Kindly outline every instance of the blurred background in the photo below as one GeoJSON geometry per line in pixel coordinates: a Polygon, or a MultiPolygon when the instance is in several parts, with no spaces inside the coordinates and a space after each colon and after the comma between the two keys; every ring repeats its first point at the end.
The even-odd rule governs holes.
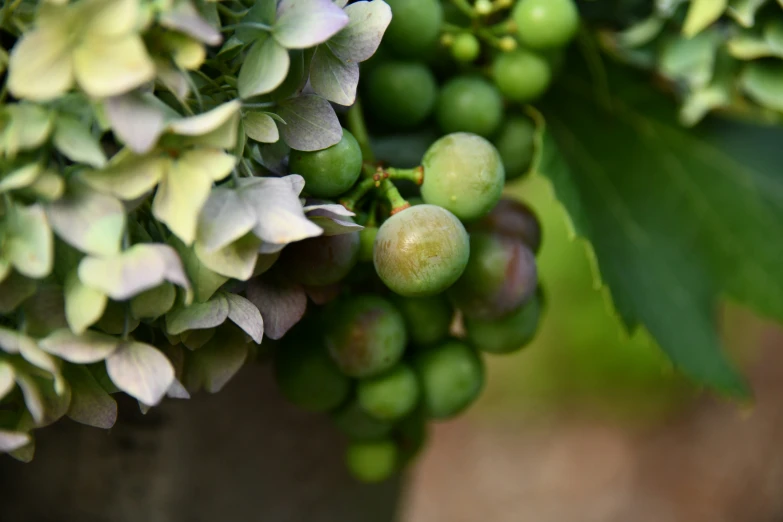
{"type": "Polygon", "coordinates": [[[605,291],[598,289],[584,244],[573,236],[545,178],[534,176],[509,188],[509,193],[528,202],[539,213],[545,231],[539,262],[540,276],[547,294],[548,307],[537,339],[521,353],[488,358],[488,387],[479,402],[465,415],[452,422],[437,425],[430,435],[430,444],[411,474],[400,518],[404,522],[472,522],[476,521],[597,522],[757,522],[783,520],[783,332],[730,303],[718,312],[727,349],[751,381],[756,395],[754,404],[742,404],[698,390],[679,377],[644,330],[629,337],[612,311],[605,291]]]}

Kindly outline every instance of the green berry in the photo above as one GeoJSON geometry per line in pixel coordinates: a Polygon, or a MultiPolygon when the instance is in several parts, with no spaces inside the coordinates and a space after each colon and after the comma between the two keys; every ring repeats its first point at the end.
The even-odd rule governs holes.
{"type": "Polygon", "coordinates": [[[391,432],[393,425],[389,422],[381,420],[370,415],[363,410],[357,401],[353,400],[333,413],[331,417],[334,424],[338,429],[350,439],[358,441],[376,440],[386,437],[391,432]]]}
{"type": "Polygon", "coordinates": [[[453,417],[464,410],[479,396],[484,384],[484,366],[478,354],[467,344],[457,341],[449,341],[439,346],[418,352],[414,358],[413,363],[419,377],[425,409],[429,417],[436,419],[445,419],[453,417]]]}
{"type": "Polygon", "coordinates": [[[362,409],[373,417],[383,420],[396,420],[410,413],[415,406],[419,396],[419,388],[416,376],[408,366],[401,364],[385,373],[378,376],[360,380],[357,386],[357,399],[362,409]]]}
{"type": "Polygon", "coordinates": [[[453,78],[444,85],[439,96],[436,108],[436,118],[443,133],[468,132],[487,137],[493,134],[500,125],[503,115],[503,102],[499,91],[494,85],[479,77],[468,76],[453,78]]]}
{"type": "Polygon", "coordinates": [[[421,297],[397,298],[393,301],[404,316],[409,336],[412,343],[421,346],[431,345],[444,339],[448,336],[453,314],[453,310],[447,299],[442,296],[433,296],[429,297],[421,297]]]}
{"type": "Polygon", "coordinates": [[[381,226],[376,239],[374,250],[374,264],[377,273],[386,286],[396,293],[403,296],[428,296],[440,293],[449,287],[459,278],[468,262],[469,250],[469,238],[462,223],[449,211],[437,206],[425,204],[406,209],[392,216],[381,226]]]}
{"type": "Polygon", "coordinates": [[[512,17],[518,29],[518,35],[522,43],[528,47],[535,49],[543,49],[563,47],[576,35],[579,27],[579,13],[574,0],[519,0],[512,11],[512,17]]]}
{"type": "Polygon", "coordinates": [[[379,229],[373,226],[367,226],[359,232],[360,240],[359,261],[366,262],[372,261],[373,257],[373,249],[375,240],[379,229]]]}
{"type": "Polygon", "coordinates": [[[508,116],[495,137],[493,141],[501,157],[504,167],[506,181],[518,178],[528,173],[534,159],[536,127],[532,120],[524,116],[508,116]]]}
{"type": "Polygon", "coordinates": [[[504,169],[500,155],[493,145],[485,139],[474,134],[462,133],[454,133],[443,137],[434,143],[428,150],[423,159],[424,181],[421,187],[421,193],[425,202],[445,208],[464,221],[475,220],[487,214],[495,205],[501,197],[505,179],[504,169]]]}
{"type": "Polygon", "coordinates": [[[407,343],[407,336],[403,317],[395,307],[383,298],[373,295],[364,295],[349,298],[337,304],[329,319],[325,337],[328,351],[343,373],[352,377],[368,377],[380,374],[392,368],[401,359],[407,343]]]}
{"type": "Polygon", "coordinates": [[[371,442],[355,442],[349,445],[346,452],[346,463],[349,471],[358,481],[369,483],[381,482],[392,476],[397,468],[398,458],[398,449],[393,441],[389,439],[371,442]]]}
{"type": "Polygon", "coordinates": [[[504,354],[516,352],[530,343],[537,333],[541,311],[541,302],[539,297],[535,296],[531,301],[502,319],[491,321],[466,318],[465,325],[469,340],[479,349],[485,352],[497,354],[504,354]]]}
{"type": "Polygon", "coordinates": [[[535,213],[527,204],[514,199],[502,198],[487,216],[480,221],[471,226],[471,232],[482,231],[513,239],[518,239],[525,243],[534,253],[538,253],[542,240],[542,234],[541,225],[535,213]]]}
{"type": "Polygon", "coordinates": [[[393,52],[404,58],[419,58],[429,53],[435,46],[438,39],[443,18],[443,11],[440,0],[388,0],[387,3],[392,11],[392,19],[384,35],[383,42],[391,48],[393,52]]]}
{"type": "Polygon", "coordinates": [[[332,198],[341,195],[351,188],[358,179],[362,168],[362,155],[360,147],[354,136],[348,131],[344,129],[341,141],[332,146],[322,150],[312,152],[292,150],[290,154],[289,171],[301,175],[305,181],[305,192],[315,197],[324,198],[332,198]]]}
{"type": "Polygon", "coordinates": [[[342,374],[330,357],[317,335],[308,335],[305,327],[300,326],[296,331],[290,333],[276,352],[274,358],[274,372],[278,386],[285,397],[294,404],[308,411],[321,412],[328,411],[340,405],[348,396],[351,386],[350,379],[342,374]]]}
{"type": "Polygon", "coordinates": [[[473,62],[479,56],[481,48],[479,40],[472,34],[465,32],[456,35],[451,45],[451,53],[455,60],[467,63],[473,62]]]}
{"type": "Polygon", "coordinates": [[[365,96],[369,113],[382,124],[393,129],[411,129],[421,124],[432,113],[437,97],[437,86],[435,78],[427,66],[418,62],[389,61],[378,65],[367,74],[365,96]]]}
{"type": "Polygon", "coordinates": [[[545,93],[551,82],[551,72],[549,62],[544,58],[532,52],[522,49],[499,54],[495,59],[492,66],[492,76],[495,84],[503,96],[514,102],[529,102],[535,100],[545,93]]]}

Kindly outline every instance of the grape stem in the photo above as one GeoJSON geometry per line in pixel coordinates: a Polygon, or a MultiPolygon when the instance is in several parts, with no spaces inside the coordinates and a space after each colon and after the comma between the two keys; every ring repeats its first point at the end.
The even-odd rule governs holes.
{"type": "Polygon", "coordinates": [[[370,140],[364,117],[362,106],[359,98],[357,97],[354,103],[347,112],[347,124],[349,131],[353,134],[359,145],[362,153],[363,161],[367,163],[375,163],[375,157],[371,147],[370,140]]]}
{"type": "Polygon", "coordinates": [[[476,18],[477,14],[472,5],[466,0],[451,0],[453,5],[459,9],[463,13],[471,18],[476,18]]]}
{"type": "Polygon", "coordinates": [[[355,211],[357,204],[367,193],[378,185],[378,182],[372,178],[366,178],[357,184],[345,197],[340,200],[340,203],[348,210],[355,211]]]}
{"type": "Polygon", "coordinates": [[[410,180],[418,185],[422,185],[424,178],[424,169],[422,165],[411,169],[406,169],[388,168],[384,169],[385,178],[393,180],[410,180]]]}
{"type": "Polygon", "coordinates": [[[392,206],[391,215],[395,214],[410,207],[410,203],[403,198],[394,184],[388,179],[384,179],[380,185],[380,189],[385,197],[386,197],[392,206]]]}

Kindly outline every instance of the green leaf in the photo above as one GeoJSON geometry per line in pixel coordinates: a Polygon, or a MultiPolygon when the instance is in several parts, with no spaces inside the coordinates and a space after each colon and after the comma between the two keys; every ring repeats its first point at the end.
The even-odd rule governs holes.
{"type": "Polygon", "coordinates": [[[721,43],[721,37],[717,31],[711,30],[699,34],[692,38],[677,37],[670,40],[664,45],[659,56],[659,70],[669,78],[687,82],[691,87],[706,86],[712,78],[715,65],[715,59],[716,51],[721,43]]]}
{"type": "Polygon", "coordinates": [[[41,173],[41,168],[39,163],[31,163],[15,169],[0,178],[0,193],[2,193],[27,187],[34,183],[41,173]]]}
{"type": "Polygon", "coordinates": [[[91,96],[102,98],[123,94],[155,78],[155,66],[147,52],[142,38],[134,33],[118,38],[107,39],[101,35],[94,37],[89,36],[73,51],[73,67],[76,80],[85,92],[91,96]]]}
{"type": "Polygon", "coordinates": [[[633,108],[613,97],[611,107],[589,96],[593,91],[577,78],[568,78],[571,89],[558,95],[557,102],[546,106],[547,121],[562,153],[559,157],[551,141],[546,143],[542,171],[551,179],[558,197],[569,211],[577,233],[590,240],[601,276],[610,290],[616,308],[629,327],[640,322],[649,330],[679,369],[697,381],[734,394],[747,394],[746,386],[722,354],[714,318],[718,297],[725,293],[765,314],[783,320],[783,244],[768,239],[783,234],[783,190],[773,158],[783,135],[776,129],[715,122],[689,132],[678,126],[669,101],[656,93],[645,80],[613,73],[608,78],[613,92],[632,93],[633,108]]]}
{"type": "Polygon", "coordinates": [[[223,178],[229,174],[235,163],[234,157],[218,150],[209,149],[205,150],[192,150],[185,153],[177,160],[172,162],[159,186],[152,206],[153,214],[186,244],[191,245],[195,239],[199,213],[208,199],[212,186],[212,182],[223,178]]]}
{"type": "Polygon", "coordinates": [[[100,319],[106,308],[109,299],[106,294],[88,287],[79,280],[78,270],[74,269],[66,278],[64,286],[65,298],[65,314],[70,328],[77,335],[81,334],[100,319]]]}
{"type": "Polygon", "coordinates": [[[140,293],[168,281],[189,290],[190,285],[176,251],[168,245],[158,244],[137,244],[117,255],[102,257],[86,257],[80,262],[78,270],[79,279],[86,285],[119,301],[127,300],[140,293]]]}
{"type": "Polygon", "coordinates": [[[121,390],[127,393],[144,404],[151,406],[158,404],[165,394],[175,377],[173,367],[164,354],[154,347],[140,342],[122,342],[117,349],[106,361],[106,369],[113,383],[121,390]]]}
{"type": "Polygon", "coordinates": [[[56,393],[52,385],[52,381],[31,375],[17,370],[16,375],[16,381],[22,391],[26,405],[37,427],[45,427],[55,422],[64,416],[69,406],[71,397],[70,388],[66,387],[61,393],[56,393]]]}
{"type": "Polygon", "coordinates": [[[219,274],[227,277],[245,281],[251,278],[262,241],[252,234],[247,234],[238,240],[220,249],[213,251],[206,250],[199,242],[195,242],[195,253],[203,264],[208,268],[219,274]]]}
{"type": "Polygon", "coordinates": [[[46,201],[53,201],[61,197],[65,190],[65,183],[62,177],[54,171],[48,169],[41,172],[32,184],[21,191],[25,195],[29,197],[46,201]]]}
{"type": "Polygon", "coordinates": [[[189,330],[181,334],[181,341],[189,350],[198,350],[213,338],[217,330],[216,328],[207,328],[205,329],[189,330]]]}
{"type": "Polygon", "coordinates": [[[68,328],[65,312],[65,306],[62,288],[58,284],[49,283],[40,285],[34,295],[25,301],[20,312],[24,314],[27,335],[37,338],[45,336],[60,328],[68,328]]]}
{"type": "Polygon", "coordinates": [[[728,0],[692,0],[689,7],[682,31],[685,36],[690,38],[701,32],[718,19],[726,9],[728,4],[728,0]]]}
{"type": "Polygon", "coordinates": [[[391,8],[382,0],[356,2],[346,7],[345,12],[349,18],[349,23],[344,28],[328,41],[327,45],[338,57],[347,62],[360,63],[374,55],[392,18],[391,8]]]}
{"type": "Polygon", "coordinates": [[[194,296],[196,302],[204,302],[210,299],[213,294],[228,280],[228,277],[223,276],[211,270],[201,262],[195,252],[194,248],[186,246],[179,240],[173,237],[170,242],[180,255],[188,277],[193,286],[194,296]]]}
{"type": "Polygon", "coordinates": [[[14,158],[19,151],[35,149],[44,143],[49,136],[53,127],[52,113],[40,106],[28,103],[8,104],[3,110],[9,119],[8,123],[0,136],[0,153],[10,158],[14,158]]]}
{"type": "Polygon", "coordinates": [[[348,107],[354,103],[359,79],[359,65],[355,62],[345,62],[333,54],[328,47],[323,45],[316,48],[311,62],[310,77],[311,85],[315,93],[331,101],[348,107]]]}
{"type": "Polygon", "coordinates": [[[264,143],[276,143],[279,139],[279,132],[273,118],[268,113],[250,111],[245,114],[243,121],[244,131],[248,137],[256,141],[264,143]]]}
{"type": "Polygon", "coordinates": [[[15,371],[13,366],[9,363],[3,360],[0,360],[0,401],[8,395],[15,386],[15,371]]]}
{"type": "Polygon", "coordinates": [[[198,235],[198,241],[206,252],[213,252],[226,246],[240,238],[254,228],[257,219],[254,210],[241,196],[239,191],[223,187],[219,187],[212,190],[199,216],[198,235]]]}
{"type": "Polygon", "coordinates": [[[141,322],[133,318],[129,313],[129,309],[126,302],[109,301],[107,302],[105,311],[98,321],[94,326],[95,328],[111,335],[121,335],[133,333],[141,322]]]}
{"type": "Polygon", "coordinates": [[[728,13],[741,25],[745,27],[750,27],[754,26],[756,13],[761,6],[769,0],[730,0],[729,4],[728,13]]]}
{"type": "Polygon", "coordinates": [[[138,319],[147,318],[155,319],[165,314],[173,307],[176,297],[176,288],[170,283],[166,283],[145,291],[137,295],[131,300],[130,305],[131,313],[133,317],[138,319]]]}
{"type": "Polygon", "coordinates": [[[309,48],[324,42],[337,33],[348,24],[349,18],[341,8],[337,6],[330,0],[281,0],[277,7],[277,18],[273,32],[275,39],[284,47],[290,49],[302,49],[309,48]]]}
{"type": "Polygon", "coordinates": [[[166,9],[160,16],[159,21],[162,26],[180,31],[206,44],[213,46],[219,45],[222,40],[220,33],[215,27],[202,17],[192,3],[187,0],[177,0],[171,9],[166,9]]]}
{"type": "Polygon", "coordinates": [[[213,328],[222,324],[228,316],[229,310],[228,302],[223,294],[217,294],[210,300],[204,303],[195,303],[185,307],[179,307],[173,310],[166,315],[166,329],[169,334],[180,334],[188,330],[213,328]]]}
{"type": "MultiPolygon", "coordinates": [[[[274,24],[276,16],[276,0],[259,0],[254,2],[242,19],[242,24],[253,23],[257,23],[269,26],[274,24]]],[[[249,25],[245,25],[237,28],[235,35],[238,40],[245,43],[250,43],[262,37],[266,36],[266,31],[249,25]]]]}
{"type": "Polygon", "coordinates": [[[43,207],[39,204],[35,204],[28,206],[14,205],[8,209],[5,221],[7,235],[4,254],[18,272],[32,278],[43,278],[51,272],[53,263],[53,236],[43,207]]]}
{"type": "Polygon", "coordinates": [[[53,142],[58,151],[74,162],[87,164],[97,168],[102,167],[106,162],[106,158],[98,140],[92,136],[90,129],[82,124],[75,118],[64,115],[59,115],[56,121],[53,142]]]}
{"type": "Polygon", "coordinates": [[[304,151],[312,151],[324,149],[338,143],[342,137],[342,129],[333,108],[327,100],[315,95],[305,95],[281,101],[276,113],[287,123],[279,125],[280,133],[287,144],[294,149],[304,151]]]}
{"type": "Polygon", "coordinates": [[[261,344],[263,337],[263,319],[258,308],[245,298],[236,294],[228,292],[224,294],[229,306],[228,318],[250,336],[256,344],[261,344]]]}
{"type": "Polygon", "coordinates": [[[774,62],[770,63],[762,62],[752,62],[745,67],[740,77],[740,83],[742,88],[747,94],[751,98],[761,105],[778,110],[783,110],[783,66],[774,62]]]}
{"type": "Polygon", "coordinates": [[[13,272],[0,283],[0,314],[7,314],[13,311],[23,302],[34,294],[36,290],[36,285],[34,281],[16,272],[13,272]]]}
{"type": "Polygon", "coordinates": [[[121,153],[114,157],[107,167],[101,170],[86,171],[79,174],[79,179],[97,191],[128,201],[137,199],[154,188],[167,171],[169,163],[166,159],[155,155],[141,156],[121,153]]]}
{"type": "Polygon", "coordinates": [[[238,88],[240,97],[247,98],[258,95],[269,93],[282,84],[288,73],[290,65],[290,58],[287,50],[271,37],[262,37],[253,44],[244,60],[238,76],[238,88]]]}
{"type": "Polygon", "coordinates": [[[286,280],[262,277],[251,280],[247,287],[247,299],[258,308],[263,318],[265,335],[274,340],[280,339],[295,325],[302,319],[307,307],[307,296],[301,285],[286,280]]]}
{"type": "Polygon", "coordinates": [[[110,98],[105,101],[106,115],[116,137],[136,154],[145,154],[153,149],[165,127],[165,113],[151,94],[142,94],[133,92],[110,98]]]}
{"type": "Polygon", "coordinates": [[[94,331],[87,331],[80,335],[76,335],[67,329],[61,329],[56,331],[39,341],[40,348],[50,354],[72,363],[79,364],[88,364],[98,362],[107,358],[117,349],[119,341],[117,338],[94,331]]]}
{"type": "Polygon", "coordinates": [[[233,376],[237,373],[244,363],[247,356],[247,344],[241,332],[234,328],[222,328],[219,333],[208,343],[193,353],[189,362],[189,371],[200,374],[195,380],[203,384],[204,388],[210,393],[218,393],[233,376]]]}
{"type": "Polygon", "coordinates": [[[58,237],[79,250],[92,255],[111,255],[119,252],[125,228],[125,209],[120,201],[111,196],[102,194],[79,184],[73,184],[65,196],[47,206],[47,214],[51,225],[58,237]]]}
{"type": "Polygon", "coordinates": [[[104,429],[109,429],[115,424],[117,417],[117,403],[101,386],[88,370],[82,366],[68,366],[66,376],[71,387],[71,400],[67,415],[71,419],[82,424],[104,429]]]}

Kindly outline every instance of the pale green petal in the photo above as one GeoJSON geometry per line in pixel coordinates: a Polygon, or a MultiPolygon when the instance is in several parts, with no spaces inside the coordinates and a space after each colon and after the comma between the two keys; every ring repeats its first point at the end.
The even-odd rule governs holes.
{"type": "Polygon", "coordinates": [[[140,36],[133,34],[116,39],[87,39],[74,50],[73,58],[75,74],[78,83],[89,95],[97,97],[107,97],[122,94],[154,79],[155,75],[155,66],[146,49],[140,36]]]}
{"type": "Polygon", "coordinates": [[[172,162],[167,172],[160,183],[152,207],[153,213],[156,218],[167,225],[171,231],[187,245],[192,244],[195,238],[199,213],[207,199],[212,187],[212,179],[197,165],[193,165],[183,159],[172,162]]]}
{"type": "Polygon", "coordinates": [[[96,190],[124,200],[133,200],[143,195],[154,188],[158,183],[166,170],[169,160],[158,156],[136,156],[128,155],[127,159],[108,166],[104,169],[84,172],[80,174],[81,180],[96,190]]]}
{"type": "Polygon", "coordinates": [[[226,177],[232,170],[236,162],[235,157],[222,151],[213,149],[201,149],[187,152],[177,161],[187,170],[199,171],[213,180],[218,181],[226,177]]]}
{"type": "Polygon", "coordinates": [[[237,114],[242,104],[237,100],[223,104],[205,113],[176,120],[169,124],[169,130],[176,134],[187,136],[197,136],[206,134],[217,129],[237,114]]]}
{"type": "Polygon", "coordinates": [[[84,30],[91,34],[98,34],[106,36],[121,36],[130,33],[136,26],[137,21],[139,17],[139,0],[88,0],[84,3],[90,5],[84,7],[88,10],[89,21],[84,30]]]}
{"type": "Polygon", "coordinates": [[[74,78],[67,31],[47,27],[36,29],[26,34],[14,47],[11,53],[9,62],[8,89],[14,97],[36,101],[46,101],[60,96],[72,87],[74,78]]]}
{"type": "Polygon", "coordinates": [[[81,334],[98,321],[105,311],[109,299],[106,295],[83,284],[78,277],[78,270],[74,269],[66,278],[64,289],[66,318],[69,326],[74,333],[81,334]]]}

